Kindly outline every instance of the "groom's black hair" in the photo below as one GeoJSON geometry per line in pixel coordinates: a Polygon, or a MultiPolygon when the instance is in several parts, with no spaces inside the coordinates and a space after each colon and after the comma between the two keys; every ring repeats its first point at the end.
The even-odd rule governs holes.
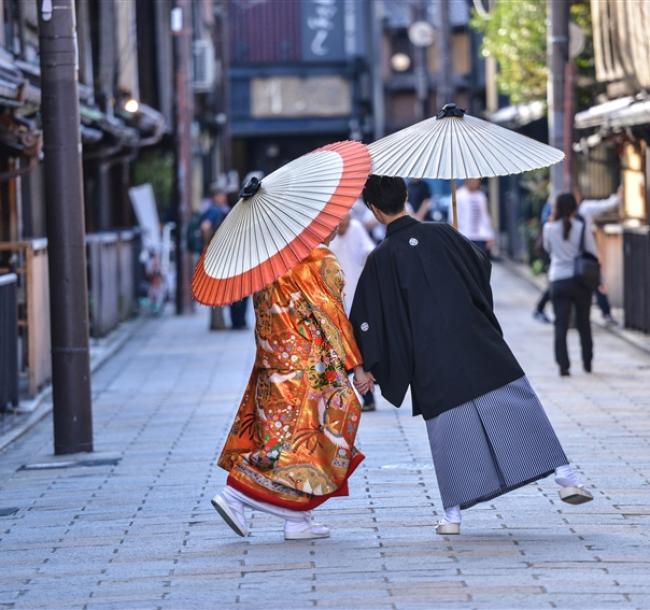
{"type": "Polygon", "coordinates": [[[363,190],[362,195],[365,204],[369,207],[372,205],[386,214],[393,215],[403,212],[407,196],[407,191],[405,183],[403,179],[399,177],[380,176],[372,174],[368,178],[363,190]]]}

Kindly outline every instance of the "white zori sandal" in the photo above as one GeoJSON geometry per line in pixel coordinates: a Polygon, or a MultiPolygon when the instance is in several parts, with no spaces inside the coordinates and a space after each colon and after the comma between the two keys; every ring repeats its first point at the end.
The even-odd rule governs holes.
{"type": "Polygon", "coordinates": [[[555,472],[555,482],[560,485],[559,496],[561,500],[573,505],[577,505],[589,502],[593,500],[593,496],[589,490],[585,489],[584,485],[579,479],[578,475],[571,466],[568,464],[557,468],[555,472]]]}
{"type": "Polygon", "coordinates": [[[284,527],[284,536],[285,540],[304,540],[326,538],[330,537],[330,529],[326,526],[312,521],[312,516],[310,511],[300,513],[300,520],[286,519],[284,527]]]}
{"type": "Polygon", "coordinates": [[[226,488],[223,492],[216,495],[211,499],[211,504],[223,519],[226,524],[237,534],[242,537],[248,536],[249,532],[244,511],[244,505],[239,499],[228,493],[226,488]]]}
{"type": "Polygon", "coordinates": [[[436,534],[441,535],[460,535],[461,515],[460,506],[455,506],[449,509],[445,509],[443,518],[439,520],[436,526],[436,534]]]}
{"type": "Polygon", "coordinates": [[[283,508],[253,499],[230,486],[226,485],[221,492],[214,496],[211,501],[212,505],[226,523],[234,532],[243,537],[248,536],[249,532],[244,511],[245,507],[267,513],[285,520],[284,531],[284,540],[306,540],[330,537],[330,529],[323,525],[312,521],[312,515],[310,511],[297,511],[283,508]]]}

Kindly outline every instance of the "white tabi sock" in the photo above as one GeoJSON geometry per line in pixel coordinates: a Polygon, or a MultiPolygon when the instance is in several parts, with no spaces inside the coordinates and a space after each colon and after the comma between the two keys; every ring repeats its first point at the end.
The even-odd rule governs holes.
{"type": "Polygon", "coordinates": [[[461,506],[457,505],[452,507],[444,509],[444,515],[443,519],[448,523],[461,523],[462,519],[460,507],[461,506]]]}
{"type": "Polygon", "coordinates": [[[555,469],[555,482],[562,487],[582,487],[583,484],[579,476],[570,464],[566,464],[555,469]]]}
{"type": "Polygon", "coordinates": [[[311,513],[308,511],[297,511],[280,507],[267,503],[256,500],[246,495],[234,488],[227,485],[223,490],[222,494],[228,498],[232,498],[255,510],[261,511],[291,522],[303,522],[311,518],[311,513]]]}

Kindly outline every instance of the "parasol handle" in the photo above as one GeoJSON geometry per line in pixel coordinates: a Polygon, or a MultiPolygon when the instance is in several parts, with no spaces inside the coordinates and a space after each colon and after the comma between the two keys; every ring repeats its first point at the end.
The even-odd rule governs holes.
{"type": "Polygon", "coordinates": [[[452,210],[452,226],[458,231],[458,218],[456,196],[456,180],[452,178],[451,183],[452,210]]]}

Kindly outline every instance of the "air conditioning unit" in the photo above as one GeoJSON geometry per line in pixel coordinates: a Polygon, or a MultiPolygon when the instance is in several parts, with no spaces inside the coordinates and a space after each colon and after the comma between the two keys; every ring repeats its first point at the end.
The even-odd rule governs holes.
{"type": "Polygon", "coordinates": [[[195,40],[193,44],[193,87],[196,92],[208,92],[212,90],[215,84],[216,74],[215,50],[212,41],[207,38],[195,40]]]}

